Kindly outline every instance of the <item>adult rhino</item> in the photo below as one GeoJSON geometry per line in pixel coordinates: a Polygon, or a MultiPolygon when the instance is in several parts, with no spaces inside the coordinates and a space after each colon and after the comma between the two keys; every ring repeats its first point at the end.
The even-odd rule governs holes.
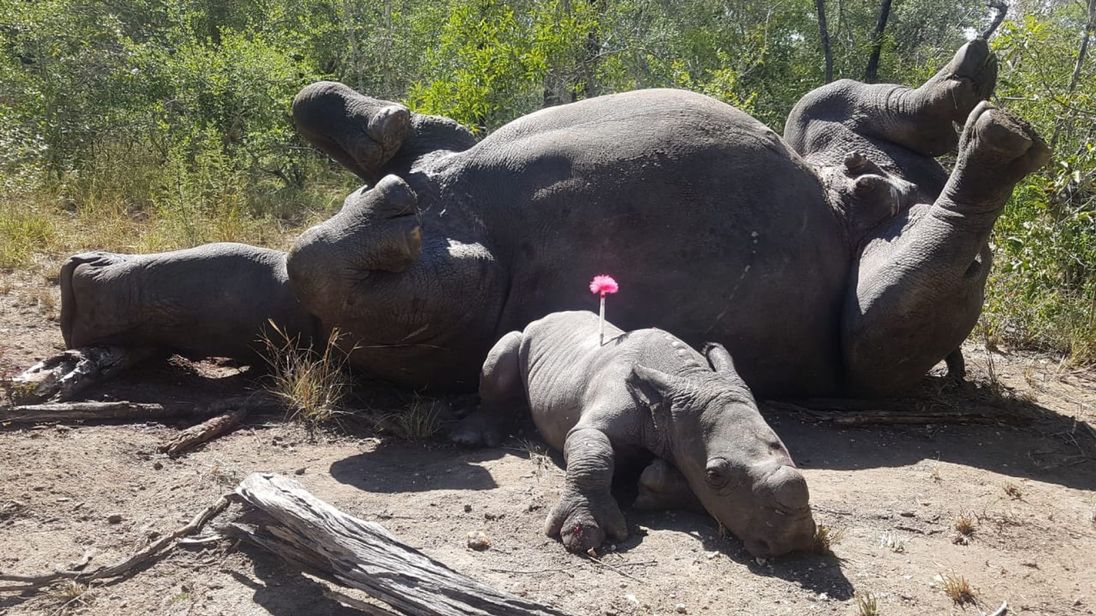
{"type": "Polygon", "coordinates": [[[908,387],[964,341],[980,313],[990,260],[988,237],[1015,184],[1047,161],[1049,150],[1029,126],[985,102],[995,84],[997,62],[982,39],[967,43],[939,73],[917,89],[840,80],[808,93],[790,112],[783,139],[747,114],[711,98],[679,90],[644,90],[595,98],[530,113],[477,142],[452,120],[412,113],[399,104],[372,99],[331,81],[312,84],[297,95],[292,110],[300,133],[369,183],[349,196],[339,214],[303,233],[288,254],[235,244],[214,244],[171,253],[137,256],[91,253],[74,256],[62,267],[62,329],[67,346],[114,345],[168,349],[192,355],[252,356],[255,340],[269,317],[293,333],[321,338],[335,327],[348,336],[354,369],[411,386],[474,389],[482,361],[497,338],[553,311],[593,306],[585,284],[594,273],[612,272],[623,288],[611,301],[611,318],[625,330],[658,326],[695,345],[718,340],[731,351],[742,376],[758,396],[887,395],[908,387]],[[957,148],[957,161],[949,175],[934,158],[957,148]]]}

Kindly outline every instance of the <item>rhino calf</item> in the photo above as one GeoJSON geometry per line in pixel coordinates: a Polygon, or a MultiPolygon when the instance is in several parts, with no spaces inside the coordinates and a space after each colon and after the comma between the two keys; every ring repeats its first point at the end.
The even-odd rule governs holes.
{"type": "Polygon", "coordinates": [[[597,315],[589,312],[555,312],[503,337],[491,350],[482,370],[480,384],[481,408],[457,426],[452,439],[467,444],[496,444],[518,410],[529,409],[539,431],[550,445],[565,452],[566,480],[563,496],[547,518],[545,532],[559,537],[570,551],[584,551],[601,545],[608,537],[619,542],[627,537],[627,523],[610,490],[615,467],[655,461],[642,475],[640,500],[652,503],[660,495],[691,493],[712,516],[745,543],[746,549],[756,556],[767,557],[809,547],[815,532],[806,482],[779,438],[760,415],[751,392],[736,373],[729,353],[720,345],[709,345],[704,356],[664,330],[648,329],[624,332],[606,323],[606,343],[599,344],[597,315]]]}

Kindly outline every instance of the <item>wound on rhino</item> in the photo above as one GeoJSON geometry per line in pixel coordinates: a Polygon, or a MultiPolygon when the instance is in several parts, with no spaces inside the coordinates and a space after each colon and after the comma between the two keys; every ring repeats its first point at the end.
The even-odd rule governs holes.
{"type": "Polygon", "coordinates": [[[806,482],[781,440],[762,418],[750,390],[736,372],[730,355],[723,346],[710,343],[702,354],[662,329],[644,329],[626,332],[606,323],[606,343],[598,344],[598,315],[582,312],[555,312],[503,337],[490,352],[480,375],[481,408],[460,422],[451,437],[466,445],[496,445],[519,412],[529,410],[539,431],[550,445],[565,452],[566,480],[563,496],[548,516],[545,529],[548,536],[558,536],[570,551],[583,551],[600,546],[608,538],[619,542],[628,536],[626,520],[609,489],[617,467],[651,464],[642,474],[636,506],[647,508],[702,508],[736,536],[754,556],[767,557],[809,548],[815,532],[806,482]]]}

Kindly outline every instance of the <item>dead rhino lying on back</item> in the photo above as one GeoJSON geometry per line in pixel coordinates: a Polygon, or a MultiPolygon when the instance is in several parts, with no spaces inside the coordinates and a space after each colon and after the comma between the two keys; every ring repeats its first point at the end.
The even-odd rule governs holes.
{"type": "Polygon", "coordinates": [[[756,556],[767,557],[809,547],[815,533],[806,481],[794,464],[785,446],[759,413],[752,394],[736,372],[729,354],[721,345],[709,345],[704,356],[664,330],[648,329],[626,332],[607,324],[605,345],[598,344],[598,317],[590,312],[555,312],[501,338],[490,352],[482,368],[480,384],[481,408],[461,422],[452,437],[463,444],[497,444],[519,410],[529,409],[539,431],[550,445],[565,452],[566,484],[562,498],[547,517],[546,533],[560,538],[568,549],[581,552],[601,545],[607,536],[619,542],[627,537],[626,521],[610,490],[615,465],[630,465],[656,459],[643,473],[637,506],[687,508],[697,501],[756,556]]]}

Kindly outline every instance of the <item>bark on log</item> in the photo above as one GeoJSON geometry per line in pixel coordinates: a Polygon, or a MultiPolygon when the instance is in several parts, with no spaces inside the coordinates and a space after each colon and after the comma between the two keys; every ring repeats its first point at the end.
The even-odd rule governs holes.
{"type": "Polygon", "coordinates": [[[214,417],[180,432],[175,438],[160,447],[160,451],[171,457],[175,457],[192,449],[197,446],[234,430],[248,414],[249,410],[246,406],[242,407],[214,417]]]}
{"type": "Polygon", "coordinates": [[[231,524],[222,532],[253,543],[290,561],[313,575],[361,590],[400,611],[410,614],[429,616],[503,615],[561,616],[564,612],[496,590],[454,571],[401,542],[380,525],[352,517],[311,495],[295,481],[273,474],[253,473],[236,488],[236,494],[250,506],[244,522],[231,524]]]}
{"type": "Polygon", "coordinates": [[[153,348],[128,348],[112,347],[89,347],[67,350],[39,362],[12,379],[14,401],[23,404],[47,401],[60,402],[70,400],[89,386],[111,378],[127,369],[156,355],[158,351],[153,348]]]}

